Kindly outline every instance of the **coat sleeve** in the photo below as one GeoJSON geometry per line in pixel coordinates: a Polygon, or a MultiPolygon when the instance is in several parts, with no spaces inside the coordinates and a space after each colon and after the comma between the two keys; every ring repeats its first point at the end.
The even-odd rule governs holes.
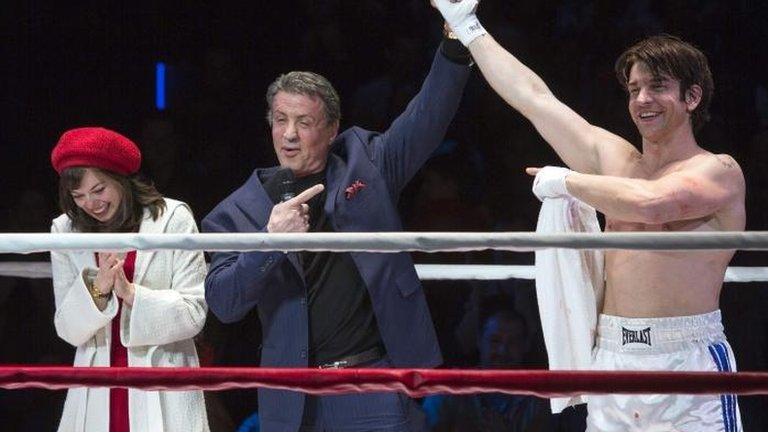
{"type": "MultiPolygon", "coordinates": [[[[204,283],[206,268],[203,251],[174,250],[170,255],[171,264],[161,263],[158,256],[150,265],[163,265],[171,270],[171,285],[166,287],[148,287],[135,284],[135,297],[132,307],[126,309],[121,327],[121,341],[127,348],[146,345],[163,345],[191,338],[198,334],[204,326],[207,308],[204,298],[204,283]]],[[[164,232],[169,233],[198,233],[197,227],[190,211],[184,204],[174,208],[164,232]]]]}
{"type": "MultiPolygon", "coordinates": [[[[279,251],[267,252],[253,252],[229,252],[213,253],[210,268],[206,278],[205,289],[206,299],[211,309],[220,321],[224,323],[233,323],[242,319],[260,302],[266,291],[272,286],[276,285],[271,277],[287,255],[279,251]]],[[[237,232],[234,226],[230,224],[227,217],[220,212],[203,220],[203,232],[237,232]]]]}
{"type": "MultiPolygon", "coordinates": [[[[69,253],[51,251],[52,275],[56,310],[54,316],[54,326],[59,337],[73,346],[83,345],[114,318],[118,310],[115,296],[111,296],[104,311],[100,311],[94,302],[85,284],[82,271],[78,269],[69,253]]],[[[54,223],[51,228],[51,233],[59,233],[63,231],[54,223]]]]}
{"type": "Polygon", "coordinates": [[[398,116],[387,131],[373,138],[372,149],[374,162],[381,171],[393,196],[397,196],[405,185],[416,173],[443,140],[445,133],[457,110],[470,72],[470,66],[455,63],[449,60],[438,50],[431,68],[418,93],[411,101],[403,113],[398,116]]]}

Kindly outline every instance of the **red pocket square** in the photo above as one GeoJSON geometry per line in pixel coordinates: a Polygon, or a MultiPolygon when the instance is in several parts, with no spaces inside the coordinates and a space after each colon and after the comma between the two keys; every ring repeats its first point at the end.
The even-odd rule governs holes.
{"type": "Polygon", "coordinates": [[[358,192],[360,190],[368,186],[359,179],[354,181],[351,185],[345,188],[345,198],[348,200],[352,199],[358,192]]]}

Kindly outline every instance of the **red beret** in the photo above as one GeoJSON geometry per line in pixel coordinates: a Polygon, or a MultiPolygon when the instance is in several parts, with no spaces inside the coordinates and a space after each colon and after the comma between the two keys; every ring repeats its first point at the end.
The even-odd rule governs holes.
{"type": "Polygon", "coordinates": [[[129,175],[137,172],[141,163],[141,153],[135,143],[123,135],[105,128],[97,127],[86,127],[67,130],[61,137],[51,153],[51,161],[54,168],[59,174],[67,168],[76,166],[95,167],[123,175],[129,175]]]}

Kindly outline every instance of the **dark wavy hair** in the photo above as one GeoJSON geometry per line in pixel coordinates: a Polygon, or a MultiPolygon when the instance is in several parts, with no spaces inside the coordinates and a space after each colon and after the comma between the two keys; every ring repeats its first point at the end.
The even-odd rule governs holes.
{"type": "Polygon", "coordinates": [[[71,192],[79,186],[86,171],[87,167],[72,167],[66,169],[61,173],[59,183],[59,205],[61,209],[71,219],[74,232],[137,232],[143,218],[144,207],[147,207],[154,221],[161,216],[166,206],[162,196],[150,181],[137,174],[126,176],[121,175],[94,167],[90,168],[116,181],[121,191],[122,198],[119,206],[113,218],[105,223],[96,220],[80,208],[74,201],[71,192]]]}
{"type": "Polygon", "coordinates": [[[314,97],[319,97],[323,103],[327,126],[341,120],[340,99],[338,93],[330,82],[323,76],[312,72],[300,71],[293,71],[279,76],[272,82],[268,88],[266,96],[268,107],[266,118],[269,125],[272,126],[272,110],[274,99],[278,92],[282,91],[287,93],[298,94],[314,97]]]}
{"type": "Polygon", "coordinates": [[[629,74],[633,65],[639,62],[645,63],[654,77],[665,75],[680,81],[680,100],[684,101],[686,93],[694,85],[698,85],[702,90],[701,101],[691,115],[692,130],[697,131],[710,119],[709,108],[714,90],[713,80],[706,56],[696,47],[674,36],[664,34],[646,38],[626,50],[618,59],[615,65],[615,70],[618,81],[627,89],[629,74]]]}

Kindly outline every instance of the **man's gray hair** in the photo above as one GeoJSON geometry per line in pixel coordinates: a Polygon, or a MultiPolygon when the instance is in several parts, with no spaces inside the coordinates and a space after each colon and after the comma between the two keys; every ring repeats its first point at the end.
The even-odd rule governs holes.
{"type": "Polygon", "coordinates": [[[270,126],[272,125],[272,111],[274,99],[277,93],[281,91],[288,93],[300,94],[312,97],[319,97],[323,103],[327,124],[332,124],[340,120],[341,116],[340,109],[340,99],[337,92],[329,81],[324,77],[318,74],[312,72],[298,71],[293,71],[279,76],[268,88],[266,96],[268,107],[266,118],[270,126]]]}

